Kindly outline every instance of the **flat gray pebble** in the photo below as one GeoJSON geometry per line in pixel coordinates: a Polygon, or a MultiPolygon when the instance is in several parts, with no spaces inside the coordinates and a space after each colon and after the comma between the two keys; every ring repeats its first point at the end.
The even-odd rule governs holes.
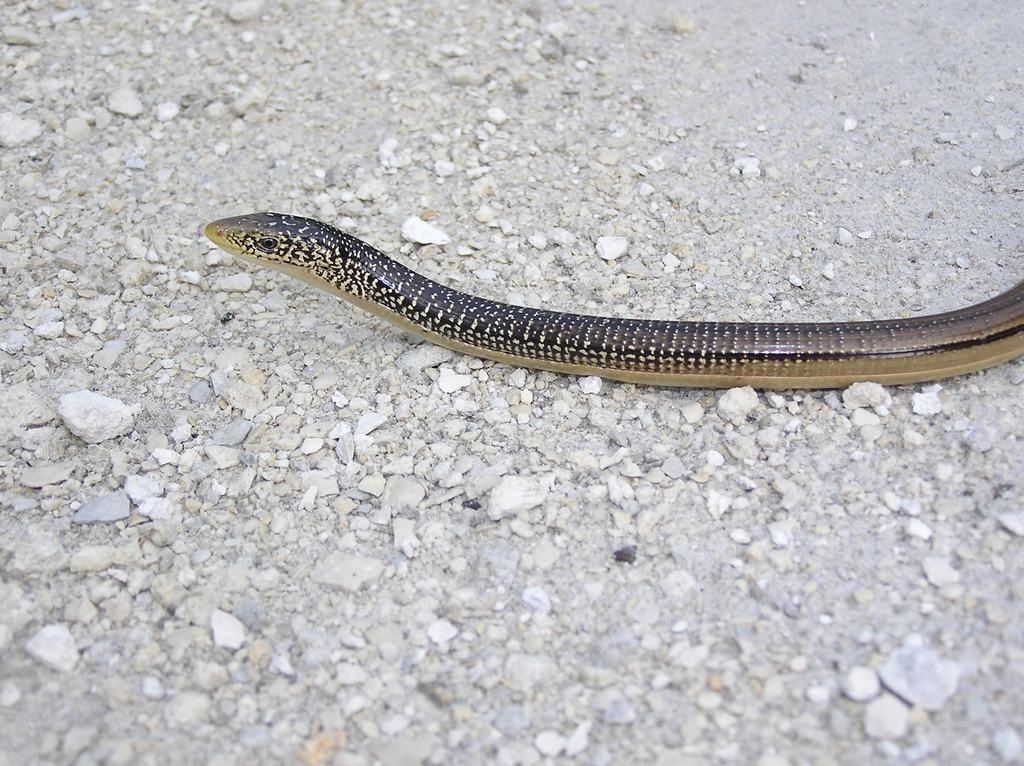
{"type": "Polygon", "coordinates": [[[329,587],[351,593],[358,591],[366,584],[375,580],[383,573],[384,565],[380,560],[370,557],[341,552],[336,552],[327,556],[325,560],[317,567],[313,571],[311,576],[313,580],[329,587]]]}
{"type": "Polygon", "coordinates": [[[74,513],[71,521],[78,524],[109,523],[125,519],[130,516],[130,502],[127,493],[122,490],[118,490],[83,504],[74,513]]]}
{"type": "Polygon", "coordinates": [[[878,670],[879,678],[885,687],[909,703],[929,712],[939,711],[951,696],[955,693],[960,675],[960,667],[956,662],[943,659],[924,646],[904,646],[894,651],[878,670]]]}

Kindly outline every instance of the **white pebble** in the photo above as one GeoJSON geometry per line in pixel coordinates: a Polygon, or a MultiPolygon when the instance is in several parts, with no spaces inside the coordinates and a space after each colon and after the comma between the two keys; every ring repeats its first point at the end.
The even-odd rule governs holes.
{"type": "Polygon", "coordinates": [[[813,704],[820,706],[829,702],[831,698],[831,691],[826,685],[815,685],[806,689],[805,694],[806,699],[813,704]]]}
{"type": "Polygon", "coordinates": [[[844,120],[843,129],[845,132],[849,132],[855,130],[858,124],[857,120],[852,118],[847,118],[844,120]]]}
{"type": "Polygon", "coordinates": [[[66,426],[70,431],[88,443],[98,443],[126,433],[132,429],[137,411],[137,407],[130,407],[118,400],[90,391],[80,391],[62,396],[58,403],[58,411],[66,426]]]}
{"type": "Polygon", "coordinates": [[[835,237],[835,242],[842,246],[851,246],[854,242],[854,236],[848,229],[841,227],[837,231],[835,237]]]}
{"type": "Polygon", "coordinates": [[[131,118],[139,117],[146,110],[138,96],[128,84],[122,84],[111,93],[108,100],[108,107],[111,112],[131,118]]]}
{"type": "Polygon", "coordinates": [[[868,736],[874,739],[894,740],[899,739],[906,735],[909,729],[909,710],[905,704],[891,695],[884,695],[869,703],[865,709],[864,722],[865,731],[868,736]]]}
{"type": "Polygon", "coordinates": [[[486,119],[496,125],[502,125],[510,118],[505,111],[499,107],[491,107],[486,112],[486,119]]]}
{"type": "Polygon", "coordinates": [[[769,534],[773,543],[779,547],[787,547],[793,542],[793,532],[796,526],[796,521],[793,519],[785,519],[780,521],[771,523],[768,526],[769,534]]]}
{"type": "Polygon", "coordinates": [[[533,610],[543,614],[549,614],[552,609],[552,604],[549,596],[545,590],[538,586],[529,586],[522,591],[522,600],[527,606],[533,610]]]}
{"type": "Polygon", "coordinates": [[[929,712],[935,712],[941,709],[949,698],[955,693],[961,672],[957,662],[942,659],[924,646],[906,644],[891,654],[887,661],[877,671],[885,687],[907,702],[929,712]]]}
{"type": "Polygon", "coordinates": [[[438,370],[439,375],[437,383],[440,390],[445,393],[452,393],[468,386],[473,382],[472,376],[456,373],[449,367],[442,367],[438,370]]]}
{"type": "Polygon", "coordinates": [[[413,243],[425,245],[433,244],[440,245],[450,244],[450,237],[439,229],[417,217],[408,217],[402,225],[401,232],[404,238],[413,243]]]}
{"type": "Polygon", "coordinates": [[[851,668],[843,679],[841,687],[844,695],[856,702],[863,702],[877,697],[881,690],[881,685],[877,674],[873,669],[863,666],[856,666],[851,668]]]}
{"type": "Polygon", "coordinates": [[[353,435],[356,437],[365,436],[387,421],[387,417],[381,414],[367,411],[362,414],[357,422],[353,435]]]}
{"type": "Polygon", "coordinates": [[[24,118],[12,113],[0,114],[0,146],[11,148],[24,145],[36,139],[42,132],[42,126],[40,122],[34,119],[24,118]]]}
{"type": "Polygon", "coordinates": [[[996,732],[992,739],[992,748],[1006,764],[1018,758],[1022,751],[1022,744],[1021,739],[1016,730],[1011,727],[1006,727],[996,732]]]}
{"type": "Polygon", "coordinates": [[[588,720],[580,723],[566,741],[564,747],[565,754],[570,757],[574,757],[580,754],[586,750],[589,744],[589,734],[593,726],[592,722],[588,720]]]}
{"type": "Polygon", "coordinates": [[[504,664],[504,675],[510,689],[526,692],[538,686],[546,688],[559,676],[558,665],[550,658],[544,655],[537,655],[521,653],[509,655],[504,664]]]}
{"type": "Polygon", "coordinates": [[[227,15],[233,21],[238,23],[255,20],[260,17],[264,10],[265,4],[264,0],[237,0],[229,5],[227,9],[227,15]]]}
{"type": "Polygon", "coordinates": [[[998,521],[1006,530],[1019,537],[1024,537],[1024,511],[1010,512],[1001,514],[997,517],[998,521]]]}
{"type": "Polygon", "coordinates": [[[933,530],[925,523],[919,519],[913,518],[906,523],[904,530],[907,535],[913,537],[926,541],[930,540],[933,534],[933,530]]]}
{"type": "Polygon", "coordinates": [[[137,509],[139,514],[155,521],[163,521],[168,520],[173,516],[174,510],[174,505],[170,498],[148,498],[139,503],[137,509]]]}
{"type": "Polygon", "coordinates": [[[124,487],[124,491],[134,503],[138,504],[147,499],[161,496],[165,490],[162,485],[156,478],[143,474],[132,474],[125,479],[124,487]]]}
{"type": "Polygon", "coordinates": [[[237,618],[231,614],[215,608],[210,616],[210,624],[212,632],[214,645],[229,649],[233,651],[239,649],[245,641],[245,628],[243,623],[237,618]]]}
{"type": "Polygon", "coordinates": [[[759,402],[757,394],[751,386],[728,389],[718,400],[717,407],[719,414],[724,418],[735,425],[744,423],[748,415],[755,410],[759,402]]]}
{"type": "Polygon", "coordinates": [[[578,379],[579,388],[585,393],[594,395],[599,394],[602,388],[603,379],[599,376],[585,376],[578,379]]]}
{"type": "Polygon", "coordinates": [[[628,245],[628,239],[624,237],[605,236],[598,238],[596,246],[599,257],[607,261],[613,261],[620,257],[626,252],[628,245]]]}
{"type": "Polygon", "coordinates": [[[413,558],[416,554],[416,549],[420,542],[415,533],[415,523],[412,519],[396,518],[392,520],[393,536],[393,544],[395,548],[408,558],[413,558]]]}
{"type": "Polygon", "coordinates": [[[439,619],[432,622],[427,628],[427,636],[434,644],[439,646],[447,643],[453,639],[458,635],[458,630],[453,624],[443,619],[439,619]]]}
{"type": "Polygon", "coordinates": [[[141,691],[144,696],[149,699],[156,700],[162,699],[166,693],[164,686],[159,679],[153,676],[145,676],[141,682],[141,691]]]}
{"type": "Polygon", "coordinates": [[[497,521],[508,516],[512,516],[540,505],[548,498],[549,490],[536,477],[506,476],[490,491],[488,506],[488,515],[491,520],[497,521]]]}
{"type": "Polygon", "coordinates": [[[911,399],[913,412],[918,415],[930,416],[942,413],[942,403],[938,392],[940,387],[936,386],[930,390],[912,395],[911,399]]]}
{"type": "Polygon", "coordinates": [[[733,167],[737,174],[743,177],[754,178],[761,176],[760,163],[760,159],[753,157],[740,157],[735,160],[733,167]]]}
{"type": "Polygon", "coordinates": [[[922,564],[925,575],[931,585],[939,588],[957,583],[960,579],[960,575],[947,558],[938,556],[933,556],[925,559],[922,564]]]}
{"type": "Polygon", "coordinates": [[[222,277],[215,282],[214,289],[218,291],[243,293],[249,291],[252,287],[252,277],[247,273],[244,272],[222,277]]]}
{"type": "Polygon", "coordinates": [[[997,125],[994,129],[994,133],[998,139],[1003,141],[1010,140],[1016,137],[1016,131],[1010,127],[1002,125],[997,125]]]}
{"type": "Polygon", "coordinates": [[[58,672],[69,673],[74,670],[80,658],[75,639],[65,624],[52,624],[43,627],[26,643],[25,650],[32,658],[58,672]]]}
{"type": "Polygon", "coordinates": [[[719,467],[725,464],[725,458],[723,454],[716,450],[710,450],[706,453],[705,458],[707,464],[715,467],[719,467]]]}
{"type": "Polygon", "coordinates": [[[421,483],[415,479],[403,476],[391,476],[386,481],[384,489],[381,495],[381,507],[394,513],[404,513],[415,509],[423,499],[426,491],[421,483]]]}
{"type": "Polygon", "coordinates": [[[163,102],[156,107],[156,117],[158,121],[165,122],[172,120],[180,114],[180,107],[175,102],[163,102]]]}
{"type": "Polygon", "coordinates": [[[560,754],[566,746],[566,738],[557,732],[550,730],[545,730],[538,733],[534,740],[534,744],[536,748],[543,756],[554,757],[560,754]]]}
{"type": "Polygon", "coordinates": [[[537,232],[528,237],[527,241],[530,245],[539,250],[543,250],[548,246],[548,242],[547,238],[544,234],[537,232]]]}
{"type": "Polygon", "coordinates": [[[844,405],[851,410],[859,408],[888,408],[891,404],[891,396],[885,388],[878,383],[870,382],[857,382],[844,389],[842,396],[844,405]]]}
{"type": "Polygon", "coordinates": [[[305,455],[312,455],[319,451],[324,445],[324,439],[317,437],[306,437],[300,446],[300,452],[305,455]]]}
{"type": "Polygon", "coordinates": [[[171,699],[165,707],[163,713],[166,724],[171,728],[190,730],[205,722],[209,717],[212,704],[208,696],[202,692],[192,691],[186,691],[180,693],[171,699]]]}
{"type": "Polygon", "coordinates": [[[751,541],[751,537],[746,531],[741,528],[736,528],[730,534],[730,538],[736,543],[742,545],[748,545],[751,541]]]}
{"type": "Polygon", "coordinates": [[[287,677],[292,677],[296,675],[295,671],[287,655],[281,654],[275,656],[271,661],[268,668],[271,671],[287,677]]]}

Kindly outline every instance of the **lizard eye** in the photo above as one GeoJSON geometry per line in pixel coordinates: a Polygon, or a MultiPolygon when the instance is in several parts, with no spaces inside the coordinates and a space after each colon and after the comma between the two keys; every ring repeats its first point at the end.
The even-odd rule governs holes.
{"type": "Polygon", "coordinates": [[[270,237],[262,237],[264,238],[257,239],[255,243],[255,247],[262,252],[266,253],[270,253],[277,247],[277,239],[270,237]]]}

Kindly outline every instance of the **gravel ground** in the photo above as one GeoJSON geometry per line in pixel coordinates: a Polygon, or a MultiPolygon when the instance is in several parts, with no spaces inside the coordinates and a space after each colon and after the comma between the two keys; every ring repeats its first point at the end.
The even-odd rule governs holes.
{"type": "Polygon", "coordinates": [[[533,305],[623,316],[752,320],[881,318],[956,308],[1005,290],[1023,274],[1020,3],[597,3],[186,2],[11,2],[0,8],[3,60],[0,79],[0,765],[13,764],[627,764],[1020,764],[1024,719],[1024,533],[1020,362],[934,385],[806,393],[657,389],[508,368],[422,345],[334,298],[211,249],[199,232],[208,220],[265,208],[333,221],[426,274],[480,295],[533,305]],[[414,246],[400,232],[413,215],[448,234],[451,244],[414,246]]]}

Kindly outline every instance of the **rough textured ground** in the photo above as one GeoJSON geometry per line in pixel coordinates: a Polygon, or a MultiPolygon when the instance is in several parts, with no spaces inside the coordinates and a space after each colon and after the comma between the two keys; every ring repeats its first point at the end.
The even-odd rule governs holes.
{"type": "Polygon", "coordinates": [[[1023,85],[1019,39],[1024,10],[1018,3],[630,3],[131,2],[4,3],[0,124],[0,764],[539,764],[1019,763],[1024,720],[1021,362],[932,386],[806,393],[653,389],[506,368],[423,346],[331,297],[210,250],[201,224],[232,213],[271,208],[331,220],[425,273],[481,295],[531,304],[628,316],[814,320],[900,316],[958,307],[1004,290],[1022,277],[1023,85]],[[418,247],[402,240],[401,223],[414,214],[448,233],[451,245],[418,247]],[[626,237],[626,254],[606,262],[594,247],[599,236],[626,237]]]}

